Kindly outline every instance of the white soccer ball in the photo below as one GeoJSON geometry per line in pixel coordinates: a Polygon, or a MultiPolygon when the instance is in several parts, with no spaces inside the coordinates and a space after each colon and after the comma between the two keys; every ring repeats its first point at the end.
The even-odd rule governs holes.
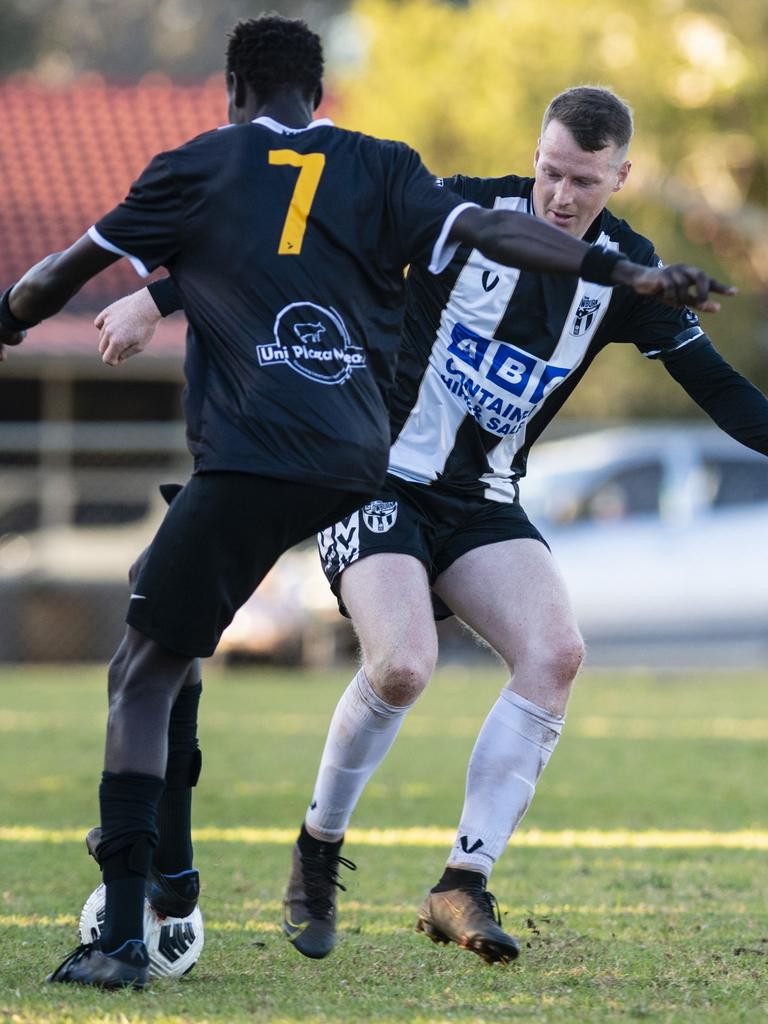
{"type": "MultiPolygon", "coordinates": [[[[144,937],[150,960],[149,973],[152,978],[180,978],[191,970],[199,958],[204,945],[204,931],[202,915],[198,905],[190,916],[184,918],[162,917],[156,914],[145,898],[144,911],[144,937]]],[[[99,937],[105,914],[105,886],[101,883],[86,900],[80,916],[79,927],[81,942],[88,943],[95,941],[99,937]]]]}

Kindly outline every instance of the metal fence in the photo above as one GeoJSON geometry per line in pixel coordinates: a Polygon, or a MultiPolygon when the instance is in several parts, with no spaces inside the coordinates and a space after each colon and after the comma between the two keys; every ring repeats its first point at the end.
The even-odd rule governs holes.
{"type": "Polygon", "coordinates": [[[121,632],[127,598],[127,569],[150,539],[162,517],[165,506],[158,492],[159,483],[186,480],[192,464],[185,447],[183,424],[174,422],[42,422],[9,422],[0,424],[0,661],[46,661],[102,659],[111,653],[121,632]]]}

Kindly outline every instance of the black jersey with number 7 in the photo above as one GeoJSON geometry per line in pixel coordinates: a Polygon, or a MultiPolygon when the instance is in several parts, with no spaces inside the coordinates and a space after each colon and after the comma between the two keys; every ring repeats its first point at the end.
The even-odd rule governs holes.
{"type": "Polygon", "coordinates": [[[141,275],[166,266],[180,291],[189,324],[185,404],[189,441],[197,470],[236,470],[372,493],[385,474],[389,441],[386,399],[394,377],[404,296],[403,267],[412,262],[428,263],[439,272],[453,253],[445,241],[450,223],[465,201],[436,184],[416,153],[404,144],[378,140],[319,121],[302,130],[287,129],[268,118],[213,131],[154,158],[120,204],[89,231],[94,242],[128,257],[141,275]]]}

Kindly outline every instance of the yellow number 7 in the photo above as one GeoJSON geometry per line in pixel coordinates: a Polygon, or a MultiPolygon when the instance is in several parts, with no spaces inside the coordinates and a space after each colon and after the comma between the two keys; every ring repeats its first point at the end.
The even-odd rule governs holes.
{"type": "Polygon", "coordinates": [[[300,172],[296,182],[279,243],[278,253],[296,255],[301,252],[308,217],[325,164],[325,155],[321,153],[301,154],[291,150],[269,150],[269,164],[274,165],[287,165],[299,168],[300,172]]]}

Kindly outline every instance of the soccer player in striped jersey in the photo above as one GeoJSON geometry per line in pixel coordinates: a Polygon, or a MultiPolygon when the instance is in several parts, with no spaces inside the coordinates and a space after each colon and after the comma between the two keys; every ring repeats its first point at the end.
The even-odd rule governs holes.
{"type": "MultiPolygon", "coordinates": [[[[363,664],[336,707],[311,801],[296,846],[285,902],[284,931],[305,956],[323,958],[333,949],[342,840],[353,809],[368,779],[389,750],[406,714],[431,677],[438,652],[434,618],[456,613],[488,642],[507,663],[510,677],[480,732],[469,765],[464,809],[444,874],[422,903],[417,926],[438,942],[454,941],[490,961],[514,959],[519,945],[494,920],[494,900],[485,885],[492,868],[531,801],[537,781],[559,738],[570,688],[584,651],[564,586],[546,544],[517,501],[528,448],[574,388],[597,352],[611,341],[635,342],[648,357],[658,358],[704,408],[747,444],[768,451],[768,403],[716,354],[694,315],[608,283],[509,269],[466,244],[439,276],[430,278],[423,263],[410,266],[401,356],[391,397],[392,439],[387,483],[375,498],[320,534],[323,566],[344,611],[352,617],[363,650],[363,664]]],[[[511,210],[551,224],[603,251],[625,251],[649,269],[660,266],[651,244],[605,210],[606,201],[627,182],[632,119],[626,105],[605,89],[574,89],[555,99],[546,113],[536,157],[536,178],[472,179],[457,175],[438,186],[491,210],[511,210]]],[[[101,314],[102,352],[111,363],[144,347],[159,315],[144,292],[101,314]]],[[[154,290],[165,310],[167,285],[154,290]]]]}

